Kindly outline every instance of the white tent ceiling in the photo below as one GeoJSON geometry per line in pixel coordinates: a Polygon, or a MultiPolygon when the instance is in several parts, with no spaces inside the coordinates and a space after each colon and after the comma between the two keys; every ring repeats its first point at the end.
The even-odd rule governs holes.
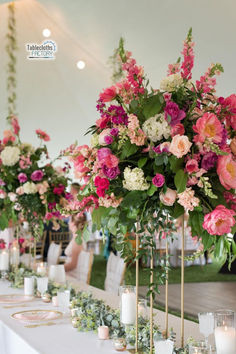
{"type": "MultiPolygon", "coordinates": [[[[101,89],[110,84],[111,73],[106,61],[118,43],[120,36],[126,37],[126,48],[132,51],[139,64],[143,65],[153,87],[158,87],[161,78],[165,76],[168,63],[174,62],[182,49],[182,42],[188,30],[192,25],[195,43],[196,63],[194,71],[194,78],[198,78],[205,71],[211,62],[221,62],[226,71],[218,81],[218,93],[223,96],[235,92],[236,62],[236,47],[235,43],[236,23],[236,4],[234,0],[200,0],[196,1],[182,0],[85,0],[18,0],[16,4],[17,34],[18,38],[17,86],[17,109],[22,129],[22,140],[35,144],[34,130],[39,127],[49,133],[52,140],[48,146],[53,156],[77,139],[79,143],[86,143],[90,138],[82,136],[89,125],[93,124],[97,117],[96,108],[96,100],[101,89]],[[56,41],[58,48],[55,61],[30,61],[26,59],[25,44],[29,42],[39,43],[43,40],[42,31],[45,27],[52,31],[51,38],[56,41]],[[77,70],[76,63],[80,58],[86,62],[85,70],[77,70]]],[[[6,73],[5,35],[7,30],[7,4],[1,0],[0,11],[0,127],[1,134],[5,127],[5,118],[7,114],[6,73]]]]}

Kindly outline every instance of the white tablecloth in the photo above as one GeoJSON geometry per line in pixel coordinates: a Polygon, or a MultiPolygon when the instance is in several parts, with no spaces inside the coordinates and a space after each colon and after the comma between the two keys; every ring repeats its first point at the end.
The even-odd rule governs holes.
{"type": "MultiPolygon", "coordinates": [[[[11,315],[16,312],[31,309],[55,309],[60,310],[60,308],[53,307],[52,304],[44,304],[41,300],[37,299],[27,304],[27,307],[18,307],[8,309],[4,308],[4,304],[0,304],[0,354],[79,354],[107,354],[118,353],[113,349],[112,340],[103,341],[98,339],[96,334],[92,332],[82,333],[73,328],[68,317],[63,319],[58,320],[58,324],[53,326],[45,326],[34,328],[25,328],[23,324],[11,318],[11,315]]],[[[104,300],[109,305],[116,309],[119,305],[119,297],[99,289],[89,286],[85,284],[76,282],[72,279],[68,279],[80,290],[91,291],[96,298],[104,300]]],[[[197,323],[185,320],[185,338],[192,336],[197,340],[203,337],[199,333],[197,323]]],[[[180,318],[169,314],[169,328],[173,327],[177,335],[177,343],[179,346],[180,330],[180,318]]],[[[23,291],[18,289],[14,289],[10,287],[8,282],[0,281],[0,294],[22,293],[23,291]]],[[[159,324],[164,330],[165,318],[165,313],[154,309],[154,321],[159,324]]]]}

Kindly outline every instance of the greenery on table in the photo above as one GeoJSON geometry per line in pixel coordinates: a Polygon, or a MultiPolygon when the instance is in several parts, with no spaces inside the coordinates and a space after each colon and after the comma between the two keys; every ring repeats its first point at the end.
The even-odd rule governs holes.
{"type": "Polygon", "coordinates": [[[15,288],[22,288],[24,285],[24,278],[26,277],[39,276],[36,272],[22,265],[20,265],[19,268],[12,268],[8,274],[7,279],[11,282],[11,286],[15,288]]]}
{"type": "Polygon", "coordinates": [[[51,297],[56,296],[57,296],[57,292],[60,290],[70,290],[70,296],[71,300],[76,294],[76,292],[75,290],[71,285],[67,284],[62,285],[62,284],[50,281],[48,283],[48,288],[47,292],[51,297]]]}

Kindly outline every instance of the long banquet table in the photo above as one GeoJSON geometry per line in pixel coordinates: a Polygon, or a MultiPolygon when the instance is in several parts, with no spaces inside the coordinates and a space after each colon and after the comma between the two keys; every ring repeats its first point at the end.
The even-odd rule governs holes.
{"type": "MultiPolygon", "coordinates": [[[[113,348],[111,340],[103,341],[98,339],[96,334],[92,332],[83,333],[78,331],[71,325],[69,316],[55,321],[56,324],[52,326],[42,326],[35,328],[26,328],[23,323],[17,321],[11,317],[12,314],[19,311],[35,309],[61,309],[53,307],[51,303],[47,304],[38,299],[26,304],[26,306],[18,305],[14,305],[14,308],[5,308],[6,304],[0,304],[0,354],[50,354],[54,353],[59,354],[63,354],[67,353],[74,354],[108,354],[117,353],[113,348]]],[[[90,291],[96,298],[102,299],[109,305],[114,308],[119,307],[119,297],[97,288],[78,282],[71,278],[67,279],[79,290],[90,291]]],[[[196,339],[202,338],[198,330],[198,325],[193,322],[185,320],[185,334],[186,338],[192,336],[196,339]]],[[[23,289],[13,289],[7,281],[0,281],[0,294],[23,294],[23,289]]],[[[169,327],[173,327],[177,335],[178,340],[180,337],[180,318],[169,314],[169,327]]],[[[154,309],[155,321],[163,327],[164,323],[165,313],[154,309]]]]}

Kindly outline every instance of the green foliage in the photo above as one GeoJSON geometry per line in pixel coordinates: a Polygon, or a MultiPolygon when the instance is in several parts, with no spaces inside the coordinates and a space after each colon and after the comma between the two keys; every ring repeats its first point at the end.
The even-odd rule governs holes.
{"type": "Polygon", "coordinates": [[[163,96],[160,94],[156,94],[158,95],[154,95],[146,99],[143,109],[143,113],[146,119],[147,119],[154,116],[159,113],[160,113],[163,107],[164,101],[163,96]]]}
{"type": "Polygon", "coordinates": [[[174,178],[174,182],[178,193],[182,193],[186,188],[186,187],[188,176],[182,169],[179,169],[176,174],[174,178]]]}
{"type": "Polygon", "coordinates": [[[130,140],[127,140],[122,147],[121,154],[120,158],[123,159],[130,157],[130,156],[135,154],[138,150],[138,146],[134,145],[136,144],[131,144],[130,140]]]}

